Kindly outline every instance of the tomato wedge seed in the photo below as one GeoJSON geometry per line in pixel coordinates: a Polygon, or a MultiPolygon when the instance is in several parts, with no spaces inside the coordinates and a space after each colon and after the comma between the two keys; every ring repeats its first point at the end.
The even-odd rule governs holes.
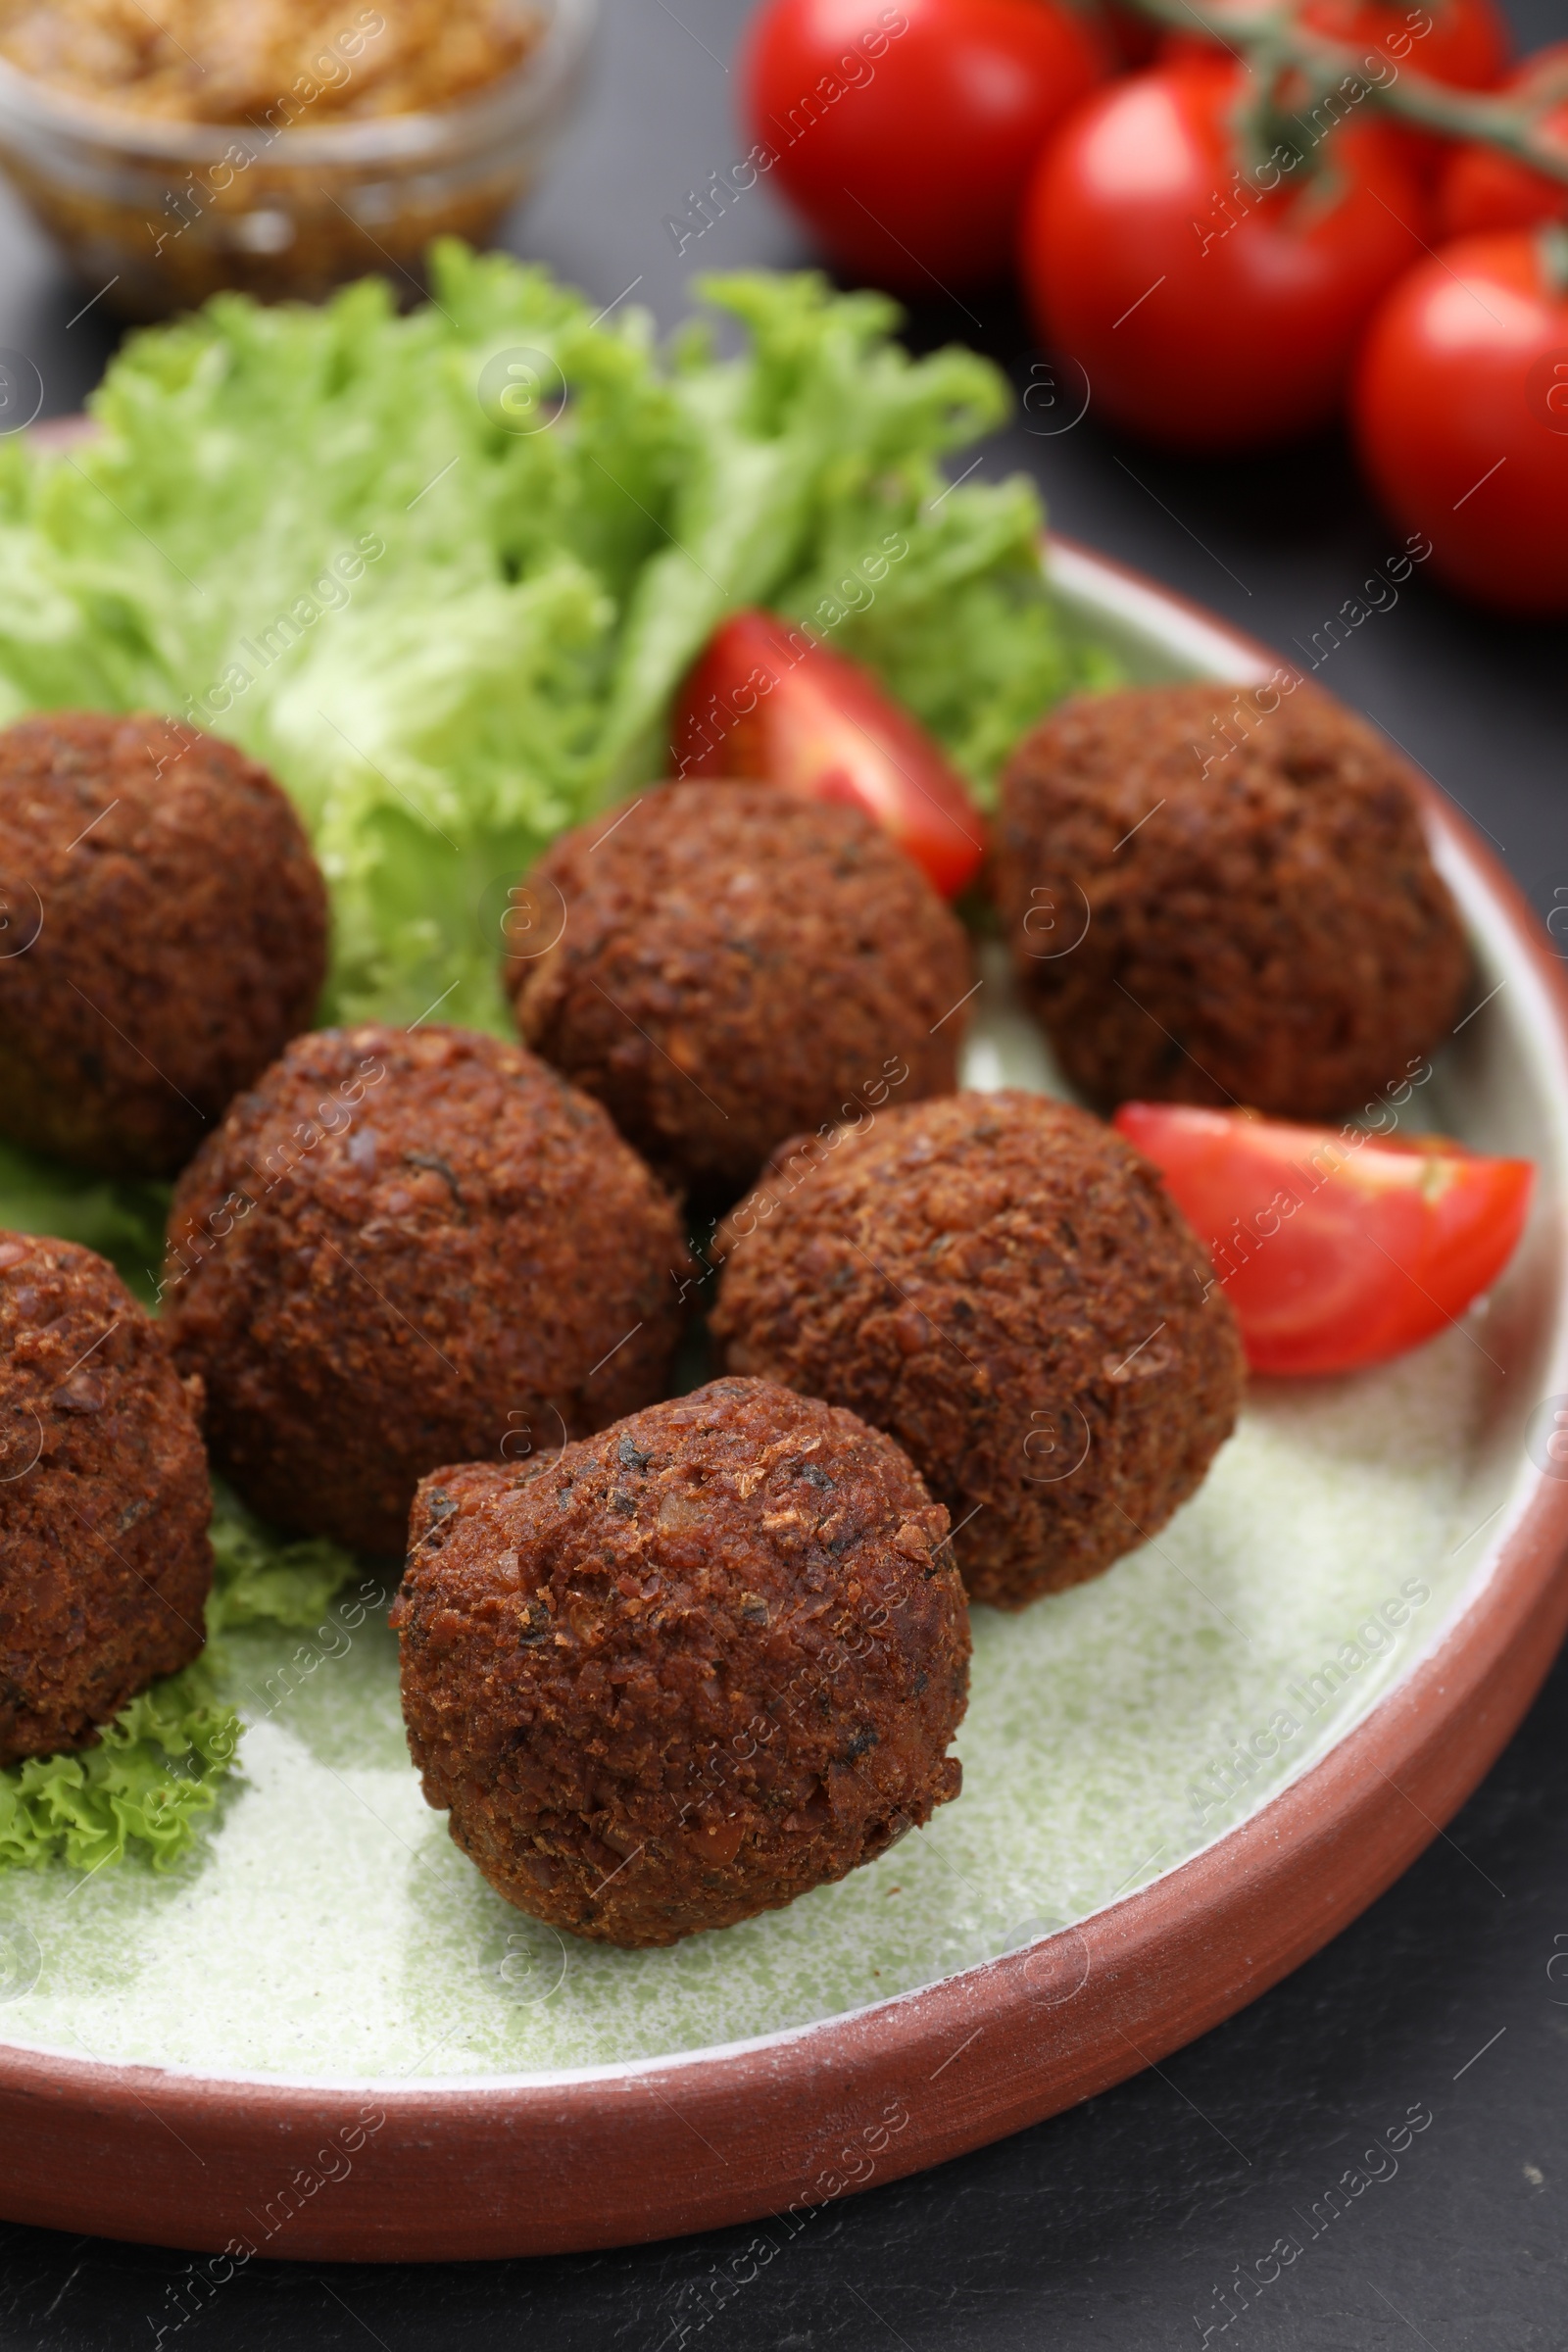
{"type": "Polygon", "coordinates": [[[914,717],[889,698],[868,671],[770,612],[752,608],[730,615],[715,632],[681,689],[672,733],[672,772],[682,777],[766,779],[806,797],[857,804],[877,821],[922,869],[943,897],[954,898],[975,878],[985,854],[985,823],[964,783],[914,717]]]}
{"type": "Polygon", "coordinates": [[[1167,1189],[1209,1252],[1213,1272],[1200,1286],[1221,1285],[1236,1310],[1250,1365],[1256,1372],[1285,1376],[1337,1374],[1386,1361],[1437,1336],[1496,1281],[1514,1253],[1528,1214],[1535,1177],[1533,1162],[1481,1154],[1450,1139],[1302,1126],[1250,1113],[1130,1102],[1115,1112],[1114,1127],[1161,1170],[1167,1189]]]}

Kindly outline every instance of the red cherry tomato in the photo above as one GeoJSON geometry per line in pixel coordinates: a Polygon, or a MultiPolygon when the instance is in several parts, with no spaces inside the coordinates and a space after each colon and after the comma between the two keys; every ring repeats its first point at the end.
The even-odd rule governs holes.
{"type": "Polygon", "coordinates": [[[1157,25],[1118,0],[1102,0],[1101,14],[1110,38],[1115,58],[1124,69],[1137,70],[1149,65],[1161,49],[1165,38],[1157,25]]]}
{"type": "Polygon", "coordinates": [[[1366,469],[1391,514],[1432,539],[1434,568],[1455,588],[1505,612],[1544,615],[1568,611],[1568,291],[1555,279],[1549,240],[1561,232],[1540,229],[1459,240],[1417,268],[1390,294],[1368,332],[1354,394],[1355,429],[1366,469]]]}
{"type": "Polygon", "coordinates": [[[1032,165],[1048,132],[1108,70],[1108,52],[1091,24],[1064,0],[766,0],[750,27],[742,68],[752,137],[772,156],[771,176],[841,266],[879,284],[930,298],[936,289],[985,283],[1004,275],[1011,261],[1018,210],[1032,165]]]}
{"type": "Polygon", "coordinates": [[[1232,119],[1248,88],[1241,67],[1202,60],[1126,79],[1085,104],[1047,150],[1024,207],[1023,269],[1042,339],[1085,368],[1098,410],[1148,438],[1187,451],[1228,451],[1284,441],[1327,422],[1337,408],[1366,319],[1391,282],[1422,256],[1426,200],[1397,141],[1364,109],[1321,141],[1316,173],[1279,148],[1250,179],[1242,176],[1232,119]]]}
{"type": "Polygon", "coordinates": [[[882,825],[946,897],[954,897],[976,877],[985,850],[984,822],[960,778],[913,717],[887,697],[868,672],[767,612],[754,609],[736,613],[720,626],[687,679],[679,699],[672,739],[673,771],[684,776],[768,779],[803,796],[858,805],[882,825]]]}
{"type": "MultiPolygon", "coordinates": [[[[1491,146],[1477,143],[1460,147],[1452,153],[1439,193],[1439,218],[1445,234],[1451,237],[1530,225],[1568,218],[1568,181],[1544,174],[1491,146]]],[[[1528,97],[1561,91],[1562,103],[1546,111],[1539,128],[1568,157],[1568,41],[1535,53],[1504,85],[1504,92],[1528,97]]]]}
{"type": "Polygon", "coordinates": [[[1499,1277],[1517,1246],[1529,1208],[1535,1174],[1530,1161],[1481,1156],[1446,1139],[1377,1137],[1265,1120],[1253,1114],[1131,1102],[1115,1113],[1114,1126],[1160,1169],[1173,1199],[1209,1250],[1215,1276],[1237,1311],[1250,1366],[1258,1372],[1282,1375],[1334,1374],[1385,1361],[1436,1336],[1499,1277]]]}

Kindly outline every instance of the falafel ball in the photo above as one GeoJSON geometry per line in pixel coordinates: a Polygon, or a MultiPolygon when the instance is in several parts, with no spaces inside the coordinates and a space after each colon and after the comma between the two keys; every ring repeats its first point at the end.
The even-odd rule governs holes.
{"type": "Polygon", "coordinates": [[[1342,1114],[1401,1074],[1449,1030],[1460,1011],[1471,964],[1456,908],[1428,850],[1411,770],[1374,728],[1306,681],[1281,697],[1277,684],[1225,698],[1213,685],[1160,686],[1070,699],[1017,748],[1004,776],[997,879],[1022,987],[1072,1083],[1100,1106],[1134,1099],[1243,1105],[1302,1120],[1342,1114]]]}
{"type": "Polygon", "coordinates": [[[554,842],[530,877],[544,931],[560,935],[537,959],[513,958],[505,973],[523,1039],[600,1101],[654,1168],[705,1205],[728,1205],[784,1137],[847,1116],[850,1097],[892,1076],[907,1101],[953,1091],[963,1022],[956,1008],[971,984],[966,934],[919,869],[859,808],[804,800],[768,784],[694,782],[663,784],[613,823],[604,817],[554,842]]]}
{"type": "Polygon", "coordinates": [[[216,1463],[267,1520],[382,1555],[402,1552],[415,1487],[427,1471],[452,1458],[518,1458],[596,1429],[662,1393],[678,1334],[686,1249],[672,1204],[601,1109],[517,1045],[435,1025],[411,1031],[369,1025],[299,1037],[207,1141],[176,1190],[166,1282],[176,1360],[206,1382],[208,1438],[216,1463]]]}
{"type": "Polygon", "coordinates": [[[107,1174],[173,1175],[231,1100],[311,1018],[326,973],[327,894],[295,808],[270,774],[229,744],[160,717],[64,710],[24,719],[0,734],[0,907],[12,929],[0,948],[0,1130],[11,1140],[107,1174]]]}
{"type": "Polygon", "coordinates": [[[783,1905],[875,1857],[960,1788],[961,1765],[946,1752],[966,1706],[970,1640],[962,1587],[946,1542],[949,1521],[900,1448],[850,1413],[759,1381],[727,1379],[640,1413],[516,1476],[491,1463],[441,1470],[421,1485],[412,1520],[410,1563],[396,1603],[406,1725],[428,1803],[451,1811],[451,1835],[509,1902],[577,1936],[628,1946],[661,1945],[783,1905]]]}
{"type": "Polygon", "coordinates": [[[1156,1531],[1197,1488],[1235,1422],[1246,1376],[1236,1317],[1222,1290],[1206,1282],[1206,1255],[1146,1159],[1086,1112],[1042,1095],[1005,1091],[895,1109],[841,1140],[802,1182],[779,1186],[765,1223],[739,1211],[718,1239],[726,1257],[712,1328],[728,1368],[825,1397],[890,1433],[952,1514],[958,1561],[971,1596],[1006,1610],[1094,1577],[1156,1531]]]}
{"type": "Polygon", "coordinates": [[[200,1391],[175,1373],[165,1336],[102,1257],[70,1243],[0,1231],[0,1765],[94,1742],[101,1727],[149,1683],[189,1663],[205,1645],[204,1605],[212,1581],[210,1484],[196,1415],[200,1391]]]}

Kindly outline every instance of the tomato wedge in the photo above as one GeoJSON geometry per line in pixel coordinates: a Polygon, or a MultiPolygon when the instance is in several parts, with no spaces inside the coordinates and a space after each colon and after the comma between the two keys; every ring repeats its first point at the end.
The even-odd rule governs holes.
{"type": "Polygon", "coordinates": [[[911,715],[888,698],[867,671],[763,610],[749,608],[722,622],[688,677],[677,703],[672,744],[673,772],[680,776],[767,779],[804,796],[858,804],[887,830],[945,897],[956,897],[977,874],[986,848],[983,820],[957,772],[911,715]]]}
{"type": "Polygon", "coordinates": [[[1530,1161],[1483,1156],[1448,1139],[1421,1136],[1410,1139],[1296,1125],[1248,1113],[1133,1102],[1119,1107],[1112,1124],[1162,1172],[1168,1190],[1209,1250],[1215,1274],[1238,1313],[1249,1363],[1257,1372],[1282,1375],[1335,1374],[1382,1362],[1433,1338],[1497,1279],[1516,1249],[1530,1204],[1535,1171],[1530,1161]]]}

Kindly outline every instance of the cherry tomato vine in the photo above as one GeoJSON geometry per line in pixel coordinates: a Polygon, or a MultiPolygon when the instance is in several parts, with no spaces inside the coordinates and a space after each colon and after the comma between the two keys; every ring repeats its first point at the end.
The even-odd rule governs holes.
{"type": "Polygon", "coordinates": [[[1386,44],[1334,37],[1311,25],[1312,0],[1288,0],[1282,5],[1204,7],[1192,0],[1118,0],[1139,17],[1175,34],[1199,34],[1244,59],[1256,85],[1237,111],[1245,155],[1267,158],[1283,140],[1289,145],[1303,117],[1337,97],[1352,105],[1367,104],[1446,140],[1487,146],[1568,187],[1568,150],[1559,116],[1568,92],[1568,57],[1504,92],[1474,92],[1427,74],[1405,62],[1417,49],[1419,21],[1434,22],[1427,7],[1411,8],[1400,32],[1386,44]],[[1389,74],[1373,72],[1374,61],[1396,68],[1389,74]]]}

